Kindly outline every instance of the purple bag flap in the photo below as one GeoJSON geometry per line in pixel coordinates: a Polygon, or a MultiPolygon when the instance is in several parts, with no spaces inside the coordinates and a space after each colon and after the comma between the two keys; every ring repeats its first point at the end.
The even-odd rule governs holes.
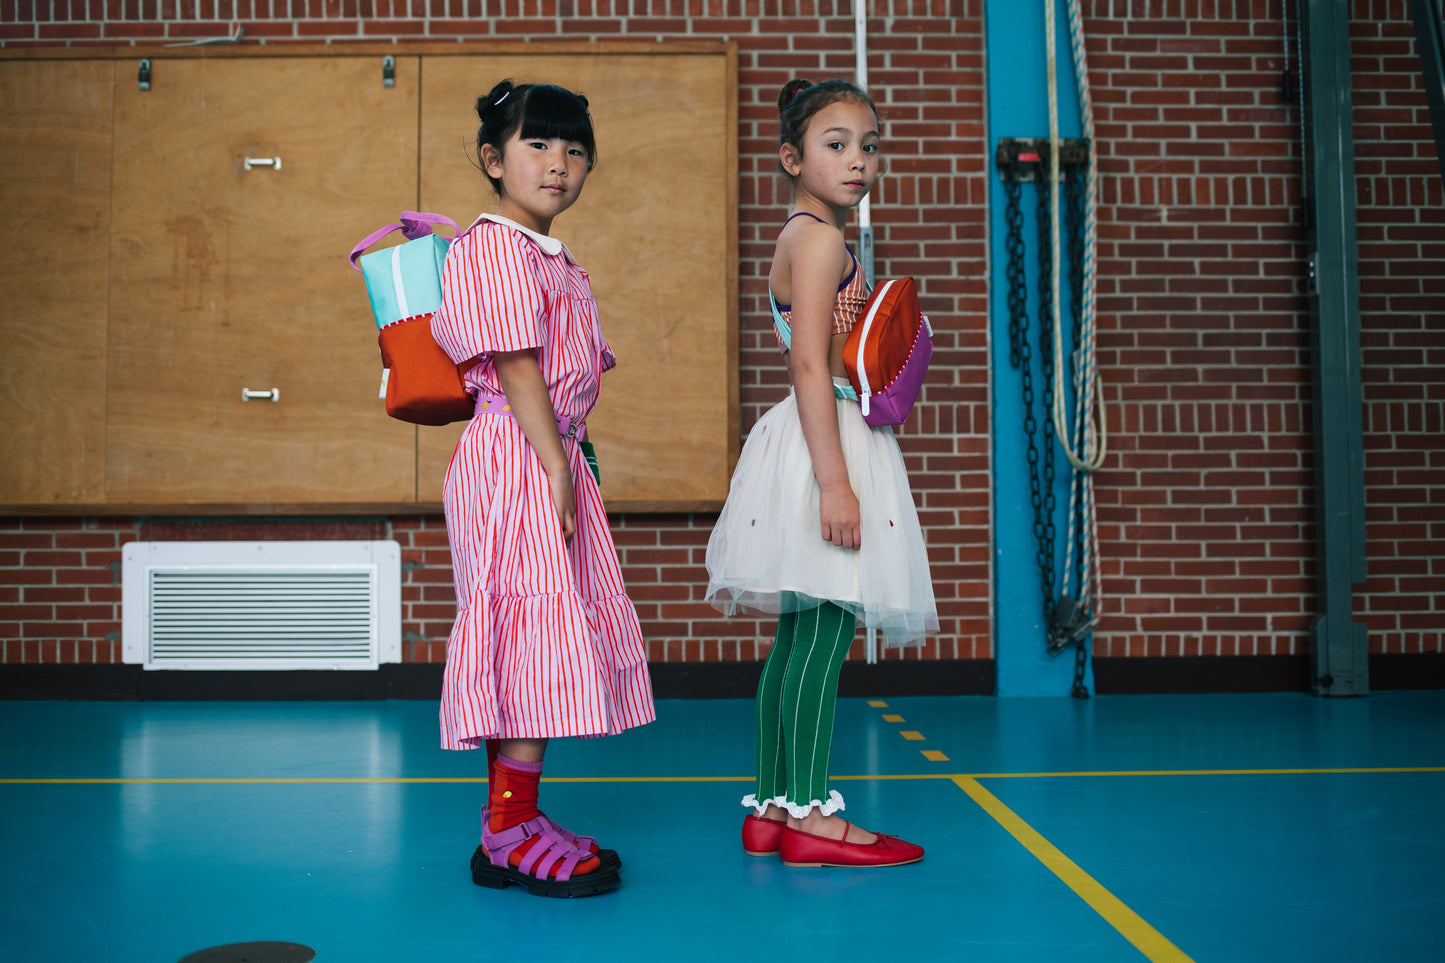
{"type": "Polygon", "coordinates": [[[883,389],[868,396],[864,416],[865,422],[872,427],[890,426],[903,424],[909,416],[919,394],[931,360],[933,346],[929,327],[925,324],[919,326],[917,340],[903,368],[891,383],[883,389]]]}

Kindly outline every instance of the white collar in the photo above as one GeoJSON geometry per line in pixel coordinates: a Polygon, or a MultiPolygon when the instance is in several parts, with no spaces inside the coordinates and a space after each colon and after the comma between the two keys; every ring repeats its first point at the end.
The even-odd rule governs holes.
{"type": "Polygon", "coordinates": [[[571,263],[577,263],[575,258],[560,239],[539,233],[525,227],[510,219],[498,214],[482,213],[466,230],[471,230],[484,221],[494,222],[514,229],[531,239],[546,255],[553,256],[564,254],[571,263]]]}

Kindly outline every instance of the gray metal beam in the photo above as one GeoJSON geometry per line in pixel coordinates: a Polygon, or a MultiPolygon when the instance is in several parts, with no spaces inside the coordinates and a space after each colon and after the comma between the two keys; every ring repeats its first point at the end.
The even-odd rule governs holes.
{"type": "Polygon", "coordinates": [[[1442,24],[1441,0],[1409,0],[1415,29],[1417,50],[1421,61],[1437,153],[1437,162],[1445,179],[1445,28],[1442,24]]]}
{"type": "Polygon", "coordinates": [[[1319,613],[1313,624],[1314,692],[1328,697],[1368,694],[1368,650],[1366,626],[1353,620],[1353,585],[1366,579],[1363,461],[1363,406],[1360,369],[1360,332],[1349,57],[1349,0],[1307,0],[1299,6],[1305,118],[1305,180],[1310,216],[1308,235],[1315,455],[1316,581],[1319,613]]]}

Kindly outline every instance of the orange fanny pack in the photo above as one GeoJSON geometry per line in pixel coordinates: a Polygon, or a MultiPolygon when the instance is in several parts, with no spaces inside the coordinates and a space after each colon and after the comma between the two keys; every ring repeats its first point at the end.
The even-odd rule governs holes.
{"type": "Polygon", "coordinates": [[[857,322],[849,334],[844,346],[844,365],[859,402],[865,421],[874,427],[902,424],[906,421],[919,395],[932,355],[932,332],[930,323],[920,310],[915,283],[910,276],[882,282],[873,289],[857,322]]]}

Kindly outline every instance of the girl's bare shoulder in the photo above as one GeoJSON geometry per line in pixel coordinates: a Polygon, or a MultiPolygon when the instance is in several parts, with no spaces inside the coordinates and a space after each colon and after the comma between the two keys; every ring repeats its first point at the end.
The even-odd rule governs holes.
{"type": "Polygon", "coordinates": [[[835,266],[841,269],[848,264],[849,260],[843,231],[833,224],[820,221],[810,217],[795,217],[785,225],[778,238],[775,250],[775,260],[780,260],[792,267],[806,267],[815,270],[826,270],[835,266]]]}

